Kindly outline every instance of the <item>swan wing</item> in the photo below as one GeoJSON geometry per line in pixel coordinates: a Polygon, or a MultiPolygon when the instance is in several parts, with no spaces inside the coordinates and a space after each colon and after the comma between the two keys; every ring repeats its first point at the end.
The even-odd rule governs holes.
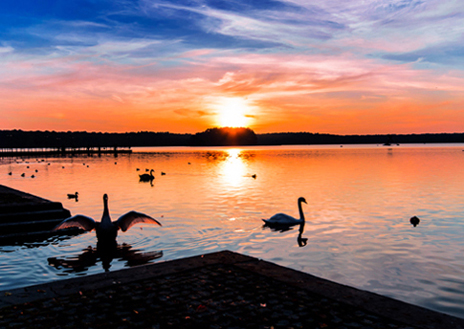
{"type": "Polygon", "coordinates": [[[90,231],[94,229],[96,225],[95,221],[93,218],[83,215],[76,215],[66,219],[62,222],[53,228],[53,231],[55,231],[67,228],[75,227],[88,231],[90,231]]]}
{"type": "Polygon", "coordinates": [[[134,225],[138,223],[145,223],[156,224],[160,226],[162,224],[155,219],[145,214],[139,212],[133,211],[131,211],[123,215],[116,221],[116,225],[124,232],[134,225]]]}

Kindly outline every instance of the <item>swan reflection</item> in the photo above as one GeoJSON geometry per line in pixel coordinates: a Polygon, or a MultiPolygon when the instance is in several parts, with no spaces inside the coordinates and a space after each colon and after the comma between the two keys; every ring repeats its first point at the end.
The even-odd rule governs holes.
{"type": "Polygon", "coordinates": [[[303,247],[307,245],[307,238],[303,238],[302,235],[304,231],[305,222],[304,224],[304,222],[300,224],[299,233],[297,239],[297,240],[299,247],[303,247]]]}
{"type": "MultiPolygon", "coordinates": [[[[299,226],[299,233],[297,237],[297,242],[299,247],[303,247],[307,245],[307,241],[308,239],[302,236],[304,232],[305,223],[303,221],[299,226]]],[[[263,224],[263,229],[267,227],[271,229],[271,231],[274,231],[282,233],[287,231],[292,230],[294,225],[290,225],[282,226],[284,225],[275,226],[267,224],[263,224]]]]}
{"type": "Polygon", "coordinates": [[[147,264],[151,261],[163,257],[163,251],[145,252],[137,249],[133,249],[131,245],[125,243],[121,244],[117,244],[97,243],[96,247],[87,246],[80,255],[61,258],[52,257],[48,258],[49,265],[58,269],[63,269],[64,272],[82,272],[86,271],[91,267],[96,265],[101,261],[103,269],[107,272],[111,266],[113,259],[125,260],[126,262],[125,266],[128,267],[147,264]]]}

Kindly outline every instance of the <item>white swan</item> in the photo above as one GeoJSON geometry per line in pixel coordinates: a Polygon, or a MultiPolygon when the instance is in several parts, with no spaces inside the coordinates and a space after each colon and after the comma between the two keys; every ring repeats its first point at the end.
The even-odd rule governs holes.
{"type": "Polygon", "coordinates": [[[265,223],[265,225],[272,226],[291,226],[303,223],[305,222],[305,219],[304,214],[302,208],[302,202],[307,203],[305,199],[306,198],[300,197],[298,200],[298,207],[299,211],[300,219],[297,219],[293,217],[283,213],[279,213],[272,216],[271,218],[267,219],[262,219],[265,223]]]}
{"type": "Polygon", "coordinates": [[[83,215],[75,215],[65,220],[56,226],[52,231],[55,231],[67,228],[76,227],[88,231],[96,230],[96,235],[99,242],[104,241],[115,242],[117,236],[117,232],[120,228],[124,232],[137,223],[148,223],[162,225],[157,220],[145,214],[133,211],[131,211],[119,217],[117,221],[111,221],[108,206],[108,197],[105,193],[103,197],[104,207],[102,218],[100,222],[96,222],[93,218],[83,215]]]}

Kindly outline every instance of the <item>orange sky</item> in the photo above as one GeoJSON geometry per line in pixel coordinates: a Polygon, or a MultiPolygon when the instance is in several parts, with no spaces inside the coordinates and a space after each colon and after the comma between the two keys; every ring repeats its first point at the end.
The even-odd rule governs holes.
{"type": "MultiPolygon", "coordinates": [[[[258,133],[292,131],[302,131],[341,134],[360,134],[464,132],[464,68],[459,60],[459,45],[463,34],[453,28],[445,34],[443,29],[453,22],[446,14],[458,9],[432,1],[429,8],[414,5],[406,11],[399,6],[389,14],[396,24],[389,23],[375,16],[370,7],[354,6],[354,2],[345,2],[347,17],[342,17],[336,9],[319,8],[318,34],[307,33],[314,30],[315,18],[310,15],[299,15],[291,9],[296,5],[309,10],[302,1],[274,9],[283,12],[304,26],[281,19],[278,29],[271,24],[272,7],[267,10],[256,8],[251,12],[226,9],[165,5],[170,11],[189,11],[198,15],[193,33],[176,25],[174,37],[164,32],[149,34],[131,30],[121,35],[109,29],[94,36],[89,29],[106,28],[110,23],[90,15],[63,19],[34,14],[36,21],[40,18],[35,34],[48,41],[30,41],[34,32],[21,26],[0,29],[0,91],[1,129],[122,132],[131,131],[167,131],[179,133],[193,133],[217,126],[248,126],[258,133]],[[201,20],[210,17],[218,21],[201,20]],[[75,30],[63,29],[72,25],[75,30]]],[[[169,19],[161,12],[145,14],[155,22],[169,19]]],[[[135,10],[129,14],[144,22],[147,17],[135,10]]],[[[128,29],[122,19],[116,27],[128,29]]],[[[376,9],[387,11],[383,6],[376,9]]]]}

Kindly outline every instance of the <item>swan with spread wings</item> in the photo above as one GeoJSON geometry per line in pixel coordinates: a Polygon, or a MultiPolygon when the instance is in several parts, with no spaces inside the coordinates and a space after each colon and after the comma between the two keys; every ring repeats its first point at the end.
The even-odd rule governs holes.
{"type": "Polygon", "coordinates": [[[135,211],[131,211],[121,216],[115,221],[111,220],[108,207],[108,195],[104,194],[103,198],[104,204],[104,208],[102,218],[100,222],[96,222],[93,218],[83,215],[76,215],[64,220],[52,230],[55,231],[67,228],[76,227],[88,231],[96,230],[96,234],[98,242],[105,241],[115,241],[116,239],[118,230],[120,229],[124,232],[137,223],[145,223],[161,225],[157,220],[145,214],[135,211]]]}

